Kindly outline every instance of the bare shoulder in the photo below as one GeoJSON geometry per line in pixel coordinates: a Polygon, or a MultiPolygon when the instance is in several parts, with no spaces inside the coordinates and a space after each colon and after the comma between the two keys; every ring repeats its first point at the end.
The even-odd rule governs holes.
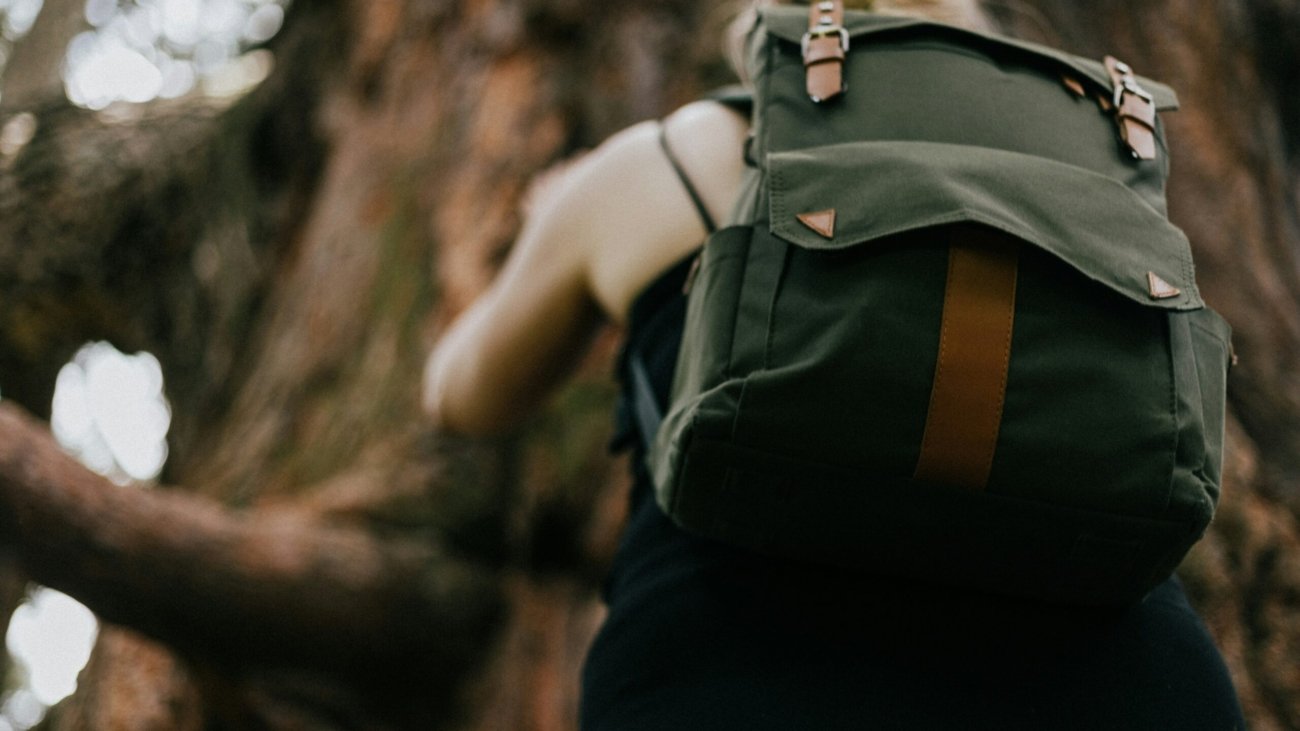
{"type": "Polygon", "coordinates": [[[692,103],[680,108],[669,116],[664,123],[670,143],[688,167],[698,167],[703,175],[710,169],[738,169],[744,164],[739,154],[748,131],[749,121],[735,110],[720,103],[706,100],[692,103]]]}
{"type": "Polygon", "coordinates": [[[687,104],[673,112],[664,121],[674,132],[680,131],[687,134],[743,135],[748,127],[748,120],[734,109],[719,102],[708,100],[702,100],[687,104]]]}
{"type": "Polygon", "coordinates": [[[590,256],[590,282],[595,298],[613,319],[621,321],[635,296],[659,274],[702,243],[708,232],[685,186],[661,145],[660,133],[714,221],[722,222],[729,212],[743,172],[742,152],[748,121],[724,105],[708,101],[688,104],[671,114],[662,122],[641,123],[609,139],[597,153],[601,166],[622,177],[621,183],[601,191],[607,206],[604,221],[617,220],[619,235],[600,235],[589,238],[595,247],[590,256]]]}

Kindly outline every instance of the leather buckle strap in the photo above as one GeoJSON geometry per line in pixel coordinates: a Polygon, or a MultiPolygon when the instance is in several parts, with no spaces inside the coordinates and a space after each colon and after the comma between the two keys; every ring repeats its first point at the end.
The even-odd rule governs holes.
{"type": "Polygon", "coordinates": [[[803,60],[806,71],[806,90],[813,103],[824,103],[844,93],[843,64],[849,49],[849,34],[843,26],[844,12],[842,0],[818,0],[809,7],[809,29],[800,40],[803,60]]]}
{"type": "Polygon", "coordinates": [[[1111,56],[1105,56],[1104,63],[1114,88],[1113,105],[1121,137],[1135,159],[1152,160],[1157,157],[1156,133],[1156,108],[1152,95],[1138,84],[1131,68],[1126,64],[1111,56]]]}

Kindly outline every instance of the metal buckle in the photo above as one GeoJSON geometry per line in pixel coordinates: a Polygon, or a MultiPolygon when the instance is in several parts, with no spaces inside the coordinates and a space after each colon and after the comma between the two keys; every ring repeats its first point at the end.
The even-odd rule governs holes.
{"type": "Polygon", "coordinates": [[[1155,102],[1152,95],[1138,84],[1130,66],[1121,61],[1115,61],[1115,68],[1121,75],[1120,83],[1115,86],[1113,101],[1117,110],[1122,107],[1123,97],[1126,92],[1131,93],[1141,98],[1151,105],[1155,102]]]}
{"type": "Polygon", "coordinates": [[[848,32],[843,26],[835,25],[828,25],[811,29],[802,36],[801,41],[801,52],[804,57],[807,57],[810,43],[813,39],[838,35],[840,42],[841,49],[847,54],[849,50],[850,42],[850,37],[848,32]]]}

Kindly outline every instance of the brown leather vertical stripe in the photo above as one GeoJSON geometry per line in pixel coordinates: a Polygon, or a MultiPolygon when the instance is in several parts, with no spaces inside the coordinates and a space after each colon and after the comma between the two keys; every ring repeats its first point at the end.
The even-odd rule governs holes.
{"type": "Polygon", "coordinates": [[[950,255],[940,334],[940,348],[923,439],[915,475],[915,480],[979,490],[985,487],[990,472],[1002,416],[1012,338],[1019,244],[1006,234],[980,226],[951,227],[950,255]]]}

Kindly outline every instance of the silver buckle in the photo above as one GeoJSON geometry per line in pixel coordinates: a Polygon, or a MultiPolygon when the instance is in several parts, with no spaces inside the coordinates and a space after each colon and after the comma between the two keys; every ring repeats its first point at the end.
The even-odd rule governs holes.
{"type": "Polygon", "coordinates": [[[1138,84],[1131,68],[1126,63],[1116,60],[1115,67],[1121,75],[1120,83],[1115,86],[1113,100],[1114,106],[1118,109],[1122,107],[1124,93],[1131,93],[1141,98],[1150,104],[1154,103],[1153,96],[1146,90],[1138,84]]]}
{"type": "Polygon", "coordinates": [[[801,52],[804,57],[807,57],[810,43],[813,39],[838,35],[840,42],[841,49],[847,54],[849,50],[850,42],[850,37],[848,32],[844,27],[837,25],[827,25],[811,29],[802,36],[801,41],[801,52]]]}

